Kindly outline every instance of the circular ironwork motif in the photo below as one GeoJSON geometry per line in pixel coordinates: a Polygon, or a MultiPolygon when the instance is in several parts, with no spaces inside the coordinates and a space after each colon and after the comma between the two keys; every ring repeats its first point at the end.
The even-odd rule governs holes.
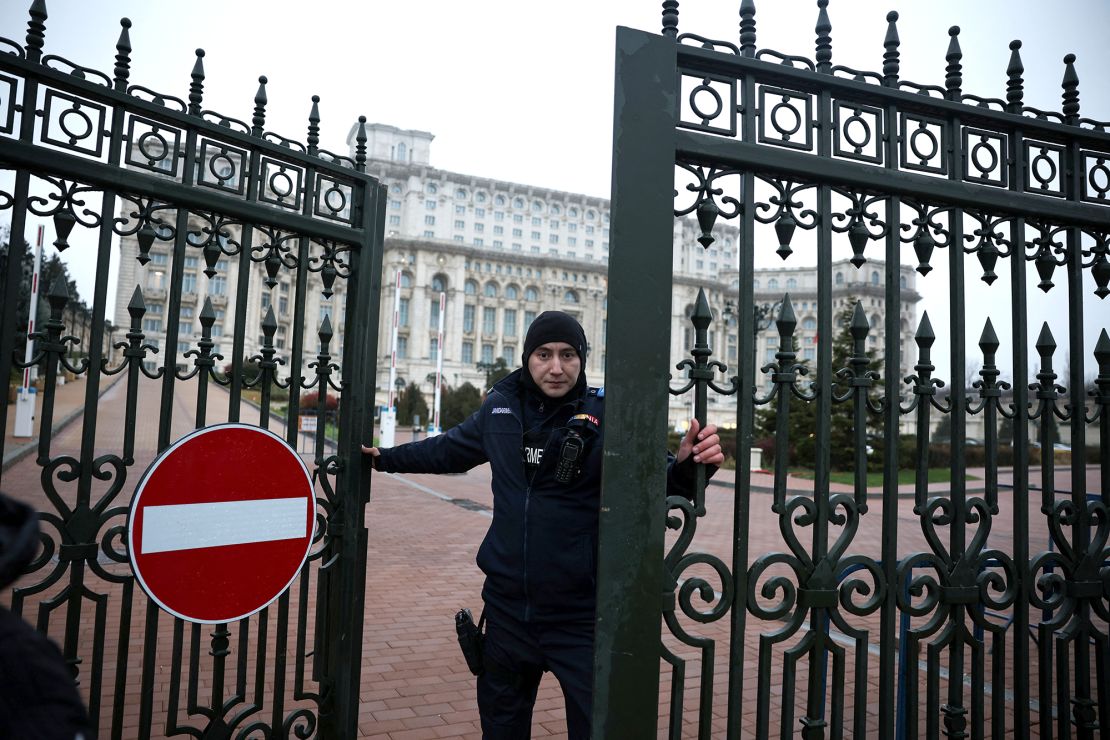
{"type": "Polygon", "coordinates": [[[939,144],[935,135],[929,130],[924,122],[921,122],[919,126],[910,136],[910,146],[913,153],[920,159],[922,164],[926,164],[936,156],[939,150],[939,144]],[[927,154],[920,149],[918,139],[919,136],[924,136],[931,147],[927,154]]]}
{"type": "Polygon", "coordinates": [[[689,100],[691,108],[696,115],[705,121],[713,120],[723,112],[723,101],[719,93],[707,84],[703,83],[690,92],[689,100]],[[714,108],[711,113],[705,111],[698,105],[697,98],[706,92],[713,102],[714,108]]]}
{"type": "Polygon", "coordinates": [[[70,139],[72,143],[85,138],[89,136],[93,130],[93,125],[92,121],[86,113],[75,105],[75,106],[62,112],[58,121],[61,128],[70,139]],[[70,128],[74,125],[73,119],[76,119],[76,124],[82,126],[83,130],[79,132],[70,128]]]}
{"type": "Polygon", "coordinates": [[[871,139],[872,134],[870,124],[857,113],[855,113],[844,122],[843,129],[843,133],[846,141],[856,149],[857,153],[867,146],[871,139]],[[862,138],[857,139],[853,132],[854,127],[862,129],[862,138]]]}
{"type": "Polygon", "coordinates": [[[1097,197],[1104,200],[1110,188],[1110,170],[1107,166],[1104,159],[1098,158],[1094,166],[1088,175],[1088,181],[1091,186],[1097,193],[1097,197]],[[1101,183],[1095,179],[1097,175],[1101,183]]]}
{"type": "Polygon", "coordinates": [[[158,131],[147,131],[138,139],[138,146],[141,152],[149,159],[151,163],[162,161],[167,157],[169,150],[169,146],[167,141],[158,131]]]}
{"type": "Polygon", "coordinates": [[[1032,161],[1031,166],[1031,171],[1034,177],[1041,185],[1043,189],[1047,189],[1055,179],[1057,174],[1057,167],[1052,158],[1048,156],[1048,151],[1042,148],[1037,155],[1032,161]],[[1042,173],[1042,165],[1047,166],[1048,170],[1047,175],[1042,173]]]}
{"type": "Polygon", "coordinates": [[[982,138],[971,150],[971,158],[973,163],[983,176],[985,176],[996,168],[998,161],[998,154],[993,145],[990,144],[986,138],[982,138]],[[980,155],[985,151],[989,157],[989,166],[984,166],[980,161],[980,155]]]}
{"type": "Polygon", "coordinates": [[[290,195],[293,191],[293,180],[283,171],[279,171],[271,175],[269,183],[270,188],[279,198],[284,198],[290,195]]]}
{"type": "Polygon", "coordinates": [[[802,120],[801,114],[790,104],[788,98],[784,98],[772,108],[770,116],[771,122],[775,130],[779,132],[783,139],[787,139],[801,128],[802,120]],[[782,110],[788,111],[793,117],[793,127],[782,126],[779,120],[779,115],[782,110]]]}
{"type": "Polygon", "coordinates": [[[332,212],[337,213],[341,211],[346,206],[346,197],[339,187],[333,184],[326,192],[324,198],[324,203],[332,212]]]}
{"type": "Polygon", "coordinates": [[[232,159],[225,153],[220,153],[210,159],[209,164],[209,169],[214,176],[222,182],[225,182],[231,179],[235,171],[235,165],[232,159]]]}

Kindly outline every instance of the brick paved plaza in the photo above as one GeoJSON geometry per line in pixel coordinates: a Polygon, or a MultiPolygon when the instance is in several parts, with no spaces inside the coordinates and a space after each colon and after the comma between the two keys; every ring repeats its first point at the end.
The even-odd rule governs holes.
{"type": "MultiPolygon", "coordinates": [[[[463,605],[479,611],[482,578],[473,561],[490,516],[489,470],[484,466],[461,476],[375,474],[367,518],[369,541],[359,729],[364,737],[402,739],[479,736],[473,681],[456,646],[452,616],[463,605]]],[[[144,623],[152,618],[158,625],[156,683],[152,706],[156,728],[163,727],[171,703],[171,653],[175,638],[182,640],[187,656],[192,639],[198,641],[198,703],[206,704],[211,687],[208,627],[176,629],[166,615],[148,615],[145,595],[133,593],[127,691],[121,703],[112,703],[122,599],[128,598],[121,586],[87,578],[88,587],[109,595],[105,617],[109,635],[99,710],[102,726],[107,727],[113,710],[122,713],[125,728],[138,725],[144,623]]],[[[845,714],[850,728],[853,678],[857,657],[867,657],[866,675],[872,702],[878,695],[878,613],[832,625],[834,640],[845,650],[845,714]],[[856,654],[849,631],[866,630],[866,640],[856,654]]],[[[733,512],[732,471],[722,471],[706,495],[707,515],[699,524],[692,551],[717,553],[731,568],[733,512]]],[[[748,557],[785,550],[778,520],[771,512],[770,476],[754,474],[748,557]]],[[[721,736],[725,714],[729,616],[705,626],[680,616],[684,630],[714,640],[712,736],[721,736]]],[[[113,504],[125,507],[138,476],[154,454],[159,384],[144,380],[139,397],[136,463],[113,504]]],[[[760,642],[789,621],[764,622],[749,616],[744,651],[746,724],[754,729],[760,642]]],[[[97,454],[118,451],[122,437],[123,381],[105,391],[98,408],[97,454]]],[[[797,706],[788,724],[795,733],[805,704],[783,693],[784,650],[799,642],[789,636],[772,653],[768,702],[774,735],[784,706],[797,706]]],[[[697,734],[696,708],[704,655],[668,636],[665,644],[686,661],[684,737],[697,734]]],[[[40,470],[32,453],[4,470],[4,492],[48,509],[41,491],[40,470]]],[[[533,727],[535,737],[565,737],[561,692],[549,674],[542,683],[533,727]]],[[[867,512],[847,551],[878,557],[882,504],[877,493],[870,493],[867,512]]],[[[898,499],[899,555],[929,550],[906,491],[898,499]]],[[[988,543],[1005,553],[1013,550],[1012,502],[1004,490],[988,543]]],[[[174,438],[193,428],[196,402],[194,384],[181,384],[174,406],[174,438]]],[[[82,420],[78,419],[56,434],[50,456],[78,453],[82,420]]],[[[59,389],[56,418],[63,419],[84,401],[83,381],[59,389]]],[[[81,640],[82,672],[90,668],[93,608],[83,614],[81,640]]],[[[216,389],[209,396],[207,424],[227,419],[227,393],[216,389]]],[[[296,641],[289,636],[286,711],[299,704],[289,692],[294,680],[296,641]]],[[[36,605],[59,589],[57,583],[24,603],[23,616],[36,619],[36,605]]],[[[1029,542],[1033,552],[1043,549],[1048,537],[1036,514],[1029,542]]],[[[255,642],[246,642],[247,694],[252,695],[255,642]]],[[[1008,731],[1012,731],[1012,697],[1007,686],[1001,693],[1008,731]]],[[[806,660],[796,664],[796,694],[805,696],[806,660]]],[[[241,649],[236,626],[232,627],[228,675],[241,649]]],[[[296,624],[302,596],[296,583],[287,604],[296,624]]],[[[125,577],[128,566],[100,558],[104,571],[125,577]]],[[[719,580],[708,568],[686,572],[687,577],[702,576],[719,591],[719,580]]],[[[924,703],[926,685],[922,669],[911,691],[924,703]]],[[[259,410],[244,403],[241,419],[256,424],[259,410]]],[[[970,492],[981,489],[982,471],[971,470],[970,492]]],[[[274,642],[276,608],[271,606],[267,642],[274,642]]],[[[661,708],[669,701],[670,675],[664,672],[661,708]]],[[[313,635],[314,610],[305,608],[306,632],[313,635]]],[[[1012,635],[1007,629],[1005,661],[1011,663],[1012,635]]],[[[1094,468],[1088,470],[1088,490],[1098,489],[1094,468]]],[[[272,675],[262,683],[261,694],[275,690],[272,675]]],[[[868,706],[869,735],[874,736],[874,706],[868,706]]],[[[62,611],[49,620],[56,640],[62,611]]],[[[1066,471],[1058,471],[1057,486],[1069,488],[1066,471]]],[[[26,441],[7,438],[8,453],[26,441]]],[[[188,679],[182,675],[178,693],[186,697],[188,679]]],[[[791,479],[791,486],[801,491],[808,482],[791,479]]],[[[942,669],[939,687],[946,692],[947,672],[942,669]]],[[[809,529],[798,527],[799,537],[808,543],[809,529]]],[[[1007,613],[992,618],[995,624],[1006,625],[1007,613]]],[[[87,697],[90,683],[83,672],[81,686],[87,697]]],[[[71,492],[59,482],[63,499],[72,500],[71,492]]],[[[310,602],[315,591],[314,580],[305,591],[310,602]]],[[[985,697],[989,717],[994,691],[985,697]]],[[[1036,694],[1036,665],[1030,667],[1036,694]]],[[[179,722],[187,702],[179,703],[179,722]]],[[[970,703],[970,682],[963,692],[970,703]]]]}

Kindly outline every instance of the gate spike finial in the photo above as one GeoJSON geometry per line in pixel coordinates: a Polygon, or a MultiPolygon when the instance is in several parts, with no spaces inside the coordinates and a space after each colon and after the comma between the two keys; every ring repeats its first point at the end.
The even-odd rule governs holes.
{"type": "Polygon", "coordinates": [[[188,110],[189,114],[198,116],[201,115],[202,109],[201,105],[203,100],[203,83],[205,76],[203,64],[203,60],[205,53],[203,49],[198,48],[195,52],[196,56],[196,60],[191,73],[191,78],[188,110]]]}
{"type": "Polygon", "coordinates": [[[796,316],[791,303],[788,293],[784,295],[778,318],[775,323],[781,337],[789,337],[793,335],[797,324],[796,316]]]}
{"type": "Polygon", "coordinates": [[[1103,329],[1097,342],[1094,349],[1094,356],[1099,367],[1099,376],[1100,380],[1110,381],[1110,337],[1105,329],[1103,329]]]}
{"type": "Polygon", "coordinates": [[[26,50],[28,62],[40,62],[45,40],[45,22],[48,17],[45,0],[34,0],[29,10],[28,31],[26,37],[26,50]]]}
{"type": "Polygon", "coordinates": [[[900,42],[896,25],[899,15],[897,11],[892,11],[887,14],[888,27],[883,43],[885,50],[883,56],[883,85],[889,87],[897,87],[900,68],[900,57],[899,48],[900,42]]]}
{"type": "Polygon", "coordinates": [[[915,335],[915,341],[920,348],[925,349],[931,347],[935,340],[935,334],[928,316],[927,311],[923,311],[923,315],[917,331],[915,335]]]}
{"type": "Polygon", "coordinates": [[[1074,65],[1077,55],[1069,53],[1062,59],[1065,65],[1065,72],[1061,84],[1063,89],[1062,100],[1062,111],[1065,117],[1065,123],[1073,125],[1077,124],[1079,119],[1080,105],[1078,86],[1079,82],[1074,65]]]}
{"type": "Polygon", "coordinates": [[[267,308],[267,312],[261,325],[267,346],[272,346],[272,340],[278,326],[272,305],[267,308]]]}
{"type": "Polygon", "coordinates": [[[53,310],[61,311],[69,301],[70,296],[65,274],[63,273],[57,276],[50,288],[47,295],[47,300],[53,310]]]}
{"type": "Polygon", "coordinates": [[[136,285],[135,289],[131,298],[127,306],[127,310],[132,319],[133,324],[137,324],[146,312],[146,307],[140,285],[136,285]]]}
{"type": "Polygon", "coordinates": [[[130,56],[132,49],[128,31],[133,23],[125,17],[120,19],[121,32],[116,45],[117,53],[115,58],[116,62],[114,70],[114,89],[121,92],[126,92],[130,69],[130,56]]]}
{"type": "Polygon", "coordinates": [[[984,354],[991,356],[992,360],[1000,345],[1000,343],[990,318],[988,317],[982,334],[979,343],[979,345],[984,354]]]}
{"type": "Polygon", "coordinates": [[[662,34],[673,39],[677,39],[678,29],[678,8],[679,4],[678,0],[665,0],[662,4],[662,34]]]}
{"type": "Polygon", "coordinates": [[[366,116],[359,116],[359,127],[356,139],[356,155],[355,159],[357,171],[364,172],[366,167],[366,145],[367,141],[366,120],[366,116]]]}
{"type": "Polygon", "coordinates": [[[756,23],[755,18],[756,10],[754,0],[742,0],[740,8],[740,52],[743,57],[754,57],[756,52],[756,23]]]}
{"type": "Polygon", "coordinates": [[[828,0],[818,0],[819,14],[815,29],[817,35],[816,40],[816,68],[819,73],[831,73],[832,46],[831,37],[832,26],[827,10],[828,0]]]}
{"type": "Polygon", "coordinates": [[[1007,111],[1016,114],[1021,114],[1023,109],[1023,79],[1024,67],[1020,55],[1020,50],[1023,43],[1019,40],[1013,40],[1010,44],[1011,54],[1007,69],[1007,111]]]}
{"type": "Polygon", "coordinates": [[[1035,345],[1038,352],[1042,358],[1050,358],[1058,347],[1047,322],[1044,322],[1035,345]]]}
{"type": "Polygon", "coordinates": [[[333,329],[329,317],[325,315],[318,331],[318,336],[322,346],[326,347],[330,342],[333,336],[333,329]]]}
{"type": "Polygon", "coordinates": [[[946,73],[945,86],[947,90],[949,99],[957,102],[961,100],[962,94],[962,52],[958,38],[960,31],[959,26],[952,26],[949,30],[950,42],[945,58],[948,63],[946,67],[946,73]]]}
{"type": "Polygon", "coordinates": [[[199,316],[199,320],[203,328],[208,329],[213,325],[216,318],[216,315],[209,296],[206,296],[205,301],[199,316]]]}
{"type": "Polygon", "coordinates": [[[263,75],[258,78],[259,83],[259,87],[254,99],[255,106],[252,121],[251,135],[255,136],[260,136],[264,133],[265,117],[265,109],[268,101],[266,91],[267,77],[263,75]]]}
{"type": "Polygon", "coordinates": [[[861,301],[857,301],[854,308],[849,330],[850,333],[856,342],[862,342],[866,337],[869,332],[870,324],[866,317],[861,301]]]}
{"type": "Polygon", "coordinates": [[[309,122],[307,139],[308,151],[308,155],[316,155],[318,151],[320,114],[318,104],[321,98],[317,95],[312,95],[312,105],[309,116],[309,122]]]}

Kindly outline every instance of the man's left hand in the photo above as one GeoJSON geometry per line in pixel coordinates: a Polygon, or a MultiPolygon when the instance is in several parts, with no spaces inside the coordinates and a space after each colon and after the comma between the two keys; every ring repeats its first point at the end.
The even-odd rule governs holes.
{"type": "Polygon", "coordinates": [[[693,462],[698,463],[719,466],[724,462],[724,454],[720,445],[720,439],[715,425],[711,424],[702,429],[697,419],[691,419],[689,429],[681,441],[677,455],[677,462],[681,463],[693,454],[693,462]]]}

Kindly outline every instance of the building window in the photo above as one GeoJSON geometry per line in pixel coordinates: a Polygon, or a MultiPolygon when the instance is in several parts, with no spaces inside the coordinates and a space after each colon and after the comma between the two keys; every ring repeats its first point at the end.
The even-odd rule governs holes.
{"type": "Polygon", "coordinates": [[[504,219],[504,212],[502,211],[495,211],[494,214],[494,220],[497,221],[503,221],[504,219]]]}
{"type": "Polygon", "coordinates": [[[425,230],[422,235],[426,238],[434,238],[435,236],[435,232],[431,230],[425,230]]]}
{"type": "Polygon", "coordinates": [[[475,198],[476,202],[483,203],[487,201],[487,195],[483,192],[480,191],[475,194],[475,198]]]}
{"type": "Polygon", "coordinates": [[[465,214],[467,208],[463,205],[456,205],[455,208],[455,213],[458,214],[465,214]]]}
{"type": "Polygon", "coordinates": [[[482,330],[484,334],[494,334],[496,331],[496,308],[490,307],[483,307],[483,325],[482,330]]]}
{"type": "Polygon", "coordinates": [[[436,206],[436,201],[433,199],[429,199],[425,201],[425,205],[427,210],[435,210],[436,206]]]}
{"type": "Polygon", "coordinates": [[[531,221],[532,225],[535,226],[540,226],[542,223],[542,219],[539,217],[533,217],[531,221]]]}
{"type": "Polygon", "coordinates": [[[398,321],[398,325],[401,327],[407,327],[409,324],[409,306],[410,298],[401,298],[399,302],[398,321]]]}
{"type": "Polygon", "coordinates": [[[518,197],[513,199],[513,208],[524,208],[524,202],[522,198],[518,197]]]}
{"type": "Polygon", "coordinates": [[[792,290],[797,288],[797,280],[793,278],[789,278],[786,282],[786,290],[792,290]]]}
{"type": "Polygon", "coordinates": [[[568,246],[572,247],[576,246],[576,237],[568,237],[568,246]]]}
{"type": "Polygon", "coordinates": [[[517,337],[517,311],[514,309],[504,309],[503,326],[503,334],[508,337],[517,337]]]}
{"type": "Polygon", "coordinates": [[[539,241],[541,237],[541,233],[538,231],[532,231],[531,234],[531,239],[535,241],[539,241]]]}
{"type": "Polygon", "coordinates": [[[520,214],[514,214],[513,218],[513,222],[516,223],[523,223],[523,216],[520,214]]]}
{"type": "Polygon", "coordinates": [[[516,285],[508,285],[505,291],[505,298],[511,300],[517,300],[519,292],[516,285]]]}
{"type": "Polygon", "coordinates": [[[503,345],[502,352],[502,357],[507,365],[511,367],[514,365],[516,352],[514,345],[503,345]]]}
{"type": "Polygon", "coordinates": [[[473,363],[473,356],[474,346],[472,342],[463,342],[462,345],[461,359],[462,363],[468,365],[473,363]]]}
{"type": "Polygon", "coordinates": [[[803,321],[802,328],[805,330],[813,330],[817,328],[817,323],[815,317],[809,316],[811,317],[806,317],[803,321]]]}
{"type": "Polygon", "coordinates": [[[457,229],[464,229],[465,227],[465,222],[462,220],[455,220],[454,223],[454,228],[457,229]]]}
{"type": "Polygon", "coordinates": [[[578,303],[579,299],[578,295],[574,290],[569,290],[564,293],[563,299],[565,303],[578,303]]]}
{"type": "Polygon", "coordinates": [[[549,243],[552,244],[558,244],[559,242],[559,236],[556,234],[550,234],[549,237],[549,243]]]}
{"type": "Polygon", "coordinates": [[[533,302],[538,300],[538,290],[533,286],[528,286],[525,291],[525,300],[533,302]]]}
{"type": "Polygon", "coordinates": [[[427,183],[425,187],[425,191],[430,194],[436,194],[438,191],[438,186],[434,183],[427,183]]]}
{"type": "Polygon", "coordinates": [[[424,219],[425,225],[435,225],[436,220],[434,215],[426,215],[424,219]]]}
{"type": "Polygon", "coordinates": [[[404,336],[398,336],[397,341],[397,358],[402,359],[407,358],[407,350],[408,338],[404,336]]]}
{"type": "Polygon", "coordinates": [[[474,231],[477,232],[483,232],[484,230],[484,224],[480,223],[475,223],[473,226],[474,231]]]}
{"type": "Polygon", "coordinates": [[[429,300],[429,320],[428,327],[434,330],[438,330],[439,322],[439,318],[440,302],[438,296],[429,300]]]}
{"type": "Polygon", "coordinates": [[[504,243],[500,240],[493,240],[492,244],[494,248],[502,248],[504,243]]]}
{"type": "Polygon", "coordinates": [[[184,293],[196,293],[197,276],[195,272],[183,272],[182,289],[184,293]]]}
{"type": "Polygon", "coordinates": [[[209,285],[211,294],[217,296],[225,296],[227,292],[227,284],[226,277],[222,275],[217,275],[210,280],[209,285]]]}
{"type": "Polygon", "coordinates": [[[472,243],[476,246],[483,246],[485,241],[481,238],[474,238],[472,243]]]}
{"type": "Polygon", "coordinates": [[[512,232],[512,236],[515,238],[521,238],[522,236],[522,229],[518,228],[513,228],[512,232]]]}
{"type": "Polygon", "coordinates": [[[475,208],[475,212],[474,214],[476,218],[485,218],[485,208],[475,208]]]}
{"type": "Polygon", "coordinates": [[[776,290],[780,287],[778,281],[776,278],[772,278],[768,280],[767,287],[770,290],[776,290]]]}
{"type": "Polygon", "coordinates": [[[876,271],[872,271],[871,276],[871,284],[875,286],[880,285],[880,274],[876,271]]]}
{"type": "Polygon", "coordinates": [[[455,192],[455,198],[460,199],[465,199],[467,196],[467,191],[461,188],[457,188],[455,192]]]}
{"type": "Polygon", "coordinates": [[[492,280],[486,283],[484,290],[484,295],[487,297],[497,297],[498,293],[497,285],[492,280]]]}
{"type": "Polygon", "coordinates": [[[542,202],[538,201],[533,201],[532,206],[532,210],[535,212],[542,212],[543,208],[542,202]]]}
{"type": "Polygon", "coordinates": [[[490,344],[482,344],[481,355],[483,364],[492,364],[494,360],[494,345],[490,344]]]}
{"type": "Polygon", "coordinates": [[[463,327],[463,331],[466,333],[471,333],[474,331],[475,311],[475,306],[471,304],[467,304],[464,306],[463,327]]]}
{"type": "Polygon", "coordinates": [[[495,197],[494,201],[495,205],[500,206],[504,206],[506,203],[506,199],[504,195],[499,194],[495,197]]]}
{"type": "Polygon", "coordinates": [[[154,332],[161,332],[163,325],[161,319],[153,318],[145,318],[143,321],[143,331],[147,333],[154,332]]]}
{"type": "Polygon", "coordinates": [[[401,220],[399,215],[390,215],[389,220],[390,225],[400,225],[401,220]]]}
{"type": "Polygon", "coordinates": [[[496,235],[501,235],[505,232],[503,227],[499,225],[495,225],[493,228],[493,233],[496,235]]]}

